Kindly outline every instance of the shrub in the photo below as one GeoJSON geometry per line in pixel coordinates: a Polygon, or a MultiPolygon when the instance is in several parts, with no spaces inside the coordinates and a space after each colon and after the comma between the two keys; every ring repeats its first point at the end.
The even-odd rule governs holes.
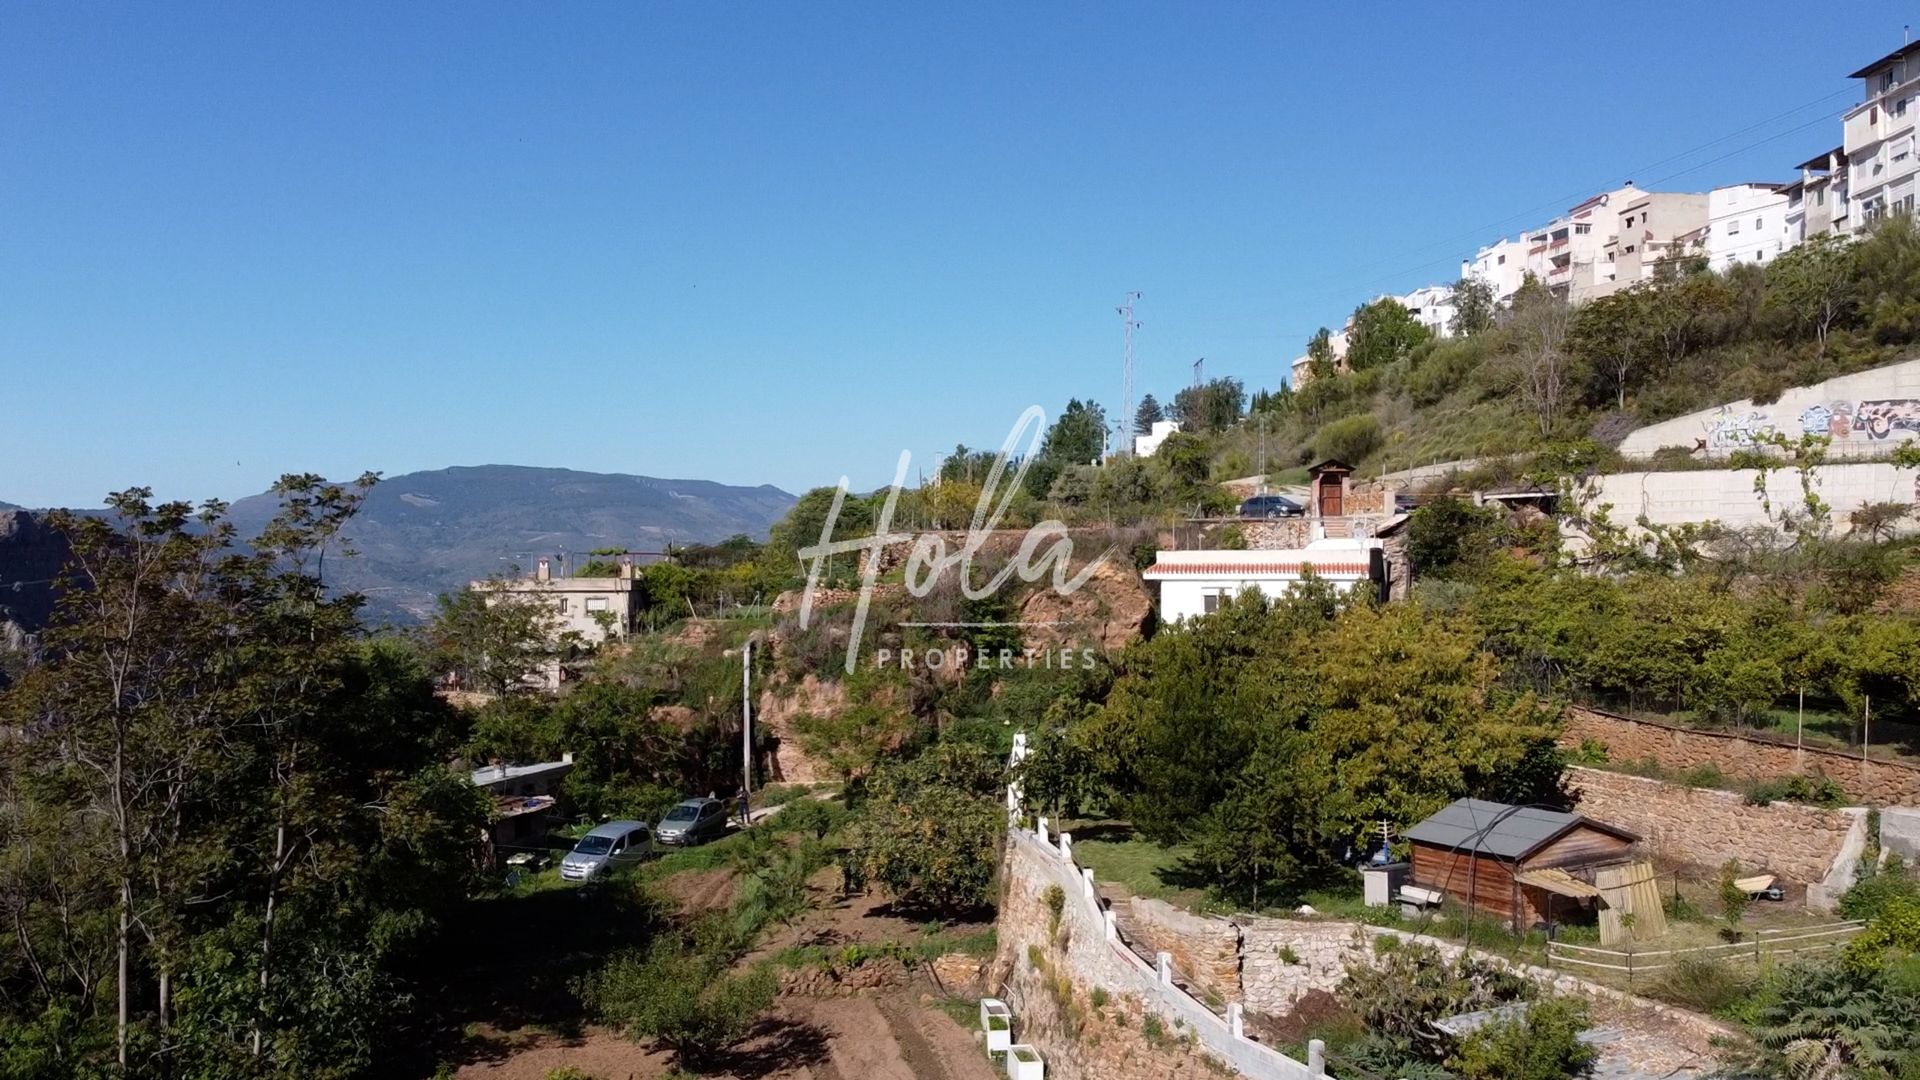
{"type": "Polygon", "coordinates": [[[1902,899],[1911,901],[1920,900],[1920,882],[1908,876],[1898,857],[1893,857],[1883,869],[1866,869],[1861,877],[1841,898],[1839,908],[1841,915],[1847,919],[1872,920],[1881,913],[1890,902],[1902,899]]]}
{"type": "Polygon", "coordinates": [[[1524,1018],[1489,1024],[1465,1037],[1446,1064],[1462,1080],[1556,1080],[1587,1075],[1591,1070],[1598,1051],[1576,1039],[1589,1018],[1584,1005],[1569,998],[1541,998],[1530,1005],[1524,1018]]]}
{"type": "Polygon", "coordinates": [[[1382,433],[1380,422],[1370,414],[1362,414],[1335,421],[1323,427],[1314,439],[1315,453],[1324,458],[1333,458],[1356,464],[1380,446],[1382,433]]]}
{"type": "Polygon", "coordinates": [[[1729,932],[1736,934],[1752,898],[1736,883],[1742,874],[1738,860],[1729,860],[1721,867],[1716,886],[1716,895],[1721,907],[1722,918],[1729,932]]]}
{"type": "Polygon", "coordinates": [[[1061,886],[1055,884],[1047,887],[1043,894],[1043,900],[1049,912],[1049,921],[1050,933],[1057,931],[1063,913],[1065,901],[1065,893],[1061,886]]]}
{"type": "Polygon", "coordinates": [[[774,999],[777,983],[770,969],[761,966],[745,973],[729,973],[724,953],[694,951],[678,940],[664,940],[644,954],[630,953],[618,957],[583,981],[579,989],[584,1002],[603,1020],[633,1037],[651,1038],[672,1049],[680,1062],[699,1065],[743,1037],[774,999]]]}
{"type": "Polygon", "coordinates": [[[1663,974],[1653,992],[1653,996],[1695,1011],[1717,1013],[1731,1006],[1749,993],[1752,987],[1750,979],[1724,961],[1712,957],[1688,956],[1676,960],[1663,974]]]}

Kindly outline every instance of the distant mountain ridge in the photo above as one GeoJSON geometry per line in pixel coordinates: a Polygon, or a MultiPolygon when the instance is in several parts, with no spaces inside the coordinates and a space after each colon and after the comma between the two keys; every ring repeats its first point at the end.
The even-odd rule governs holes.
{"type": "MultiPolygon", "coordinates": [[[[796,497],[771,485],[744,487],[714,482],[509,465],[482,465],[408,473],[381,480],[346,531],[358,556],[327,563],[329,583],[365,594],[369,623],[418,621],[432,612],[437,594],[462,587],[470,580],[531,567],[540,555],[581,556],[594,549],[662,550],[669,544],[714,542],[742,532],[759,540],[796,503],[796,497]]],[[[274,496],[264,493],[235,501],[230,514],[241,538],[255,536],[278,509],[274,496]]]]}

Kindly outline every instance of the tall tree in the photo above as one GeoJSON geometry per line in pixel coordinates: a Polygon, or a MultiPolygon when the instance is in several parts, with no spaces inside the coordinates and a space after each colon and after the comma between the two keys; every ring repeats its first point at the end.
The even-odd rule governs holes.
{"type": "Polygon", "coordinates": [[[1048,430],[1024,480],[1025,489],[1036,498],[1045,498],[1060,473],[1070,465],[1096,464],[1104,457],[1107,441],[1106,419],[1103,408],[1095,402],[1072,399],[1048,430]]]}
{"type": "Polygon", "coordinates": [[[1468,275],[1461,278],[1453,286],[1453,298],[1454,313],[1449,323],[1449,331],[1456,336],[1469,336],[1493,327],[1496,302],[1493,285],[1484,278],[1468,275]]]}
{"type": "Polygon", "coordinates": [[[1224,431],[1239,422],[1245,411],[1246,395],[1241,381],[1231,376],[1209,380],[1201,385],[1181,389],[1176,396],[1172,410],[1173,417],[1181,422],[1184,431],[1200,434],[1224,431]]]}
{"type": "Polygon", "coordinates": [[[1383,298],[1357,308],[1354,314],[1347,355],[1348,368],[1357,372],[1389,365],[1408,356],[1414,348],[1430,339],[1432,333],[1416,320],[1407,308],[1392,298],[1383,298]]]}
{"type": "Polygon", "coordinates": [[[1564,301],[1543,291],[1535,291],[1517,300],[1511,320],[1514,344],[1513,355],[1515,383],[1522,399],[1530,406],[1541,436],[1549,435],[1564,403],[1572,378],[1573,359],[1566,341],[1572,321],[1572,311],[1564,301]]]}
{"type": "Polygon", "coordinates": [[[1164,411],[1154,395],[1150,393],[1143,397],[1136,411],[1134,421],[1134,432],[1139,435],[1151,434],[1152,425],[1165,419],[1164,411]]]}
{"type": "Polygon", "coordinates": [[[1812,332],[1820,355],[1824,355],[1830,332],[1856,303],[1853,242],[1833,235],[1819,235],[1789,249],[1765,267],[1766,287],[1764,307],[1782,315],[1796,333],[1812,332]]]}

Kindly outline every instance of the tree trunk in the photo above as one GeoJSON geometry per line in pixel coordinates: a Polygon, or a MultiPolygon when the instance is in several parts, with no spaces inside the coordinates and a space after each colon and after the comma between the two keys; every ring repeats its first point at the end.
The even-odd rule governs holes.
{"type": "Polygon", "coordinates": [[[263,918],[261,950],[260,994],[252,1034],[252,1054],[257,1057],[263,1053],[263,1031],[270,989],[271,957],[274,923],[277,901],[277,888],[285,853],[287,831],[284,806],[276,828],[274,856],[269,878],[263,918]]]}
{"type": "Polygon", "coordinates": [[[130,1014],[130,942],[132,923],[133,892],[130,843],[124,775],[125,771],[125,753],[124,740],[122,736],[114,752],[114,797],[116,805],[116,831],[120,858],[117,933],[117,1009],[116,1032],[117,1060],[123,1073],[128,1064],[128,1033],[130,1014]]]}

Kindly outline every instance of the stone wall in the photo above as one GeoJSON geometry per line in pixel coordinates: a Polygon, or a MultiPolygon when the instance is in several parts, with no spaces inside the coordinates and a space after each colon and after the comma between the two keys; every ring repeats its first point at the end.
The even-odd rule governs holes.
{"type": "Polygon", "coordinates": [[[1704,789],[1577,766],[1567,771],[1568,789],[1575,794],[1579,813],[1638,834],[1651,854],[1706,868],[1717,868],[1731,858],[1754,870],[1777,874],[1789,885],[1806,886],[1808,907],[1829,911],[1838,896],[1827,887],[1836,884],[1841,892],[1851,883],[1852,869],[1865,842],[1865,809],[1830,809],[1780,802],[1762,806],[1751,805],[1738,793],[1704,789]]]}
{"type": "Polygon", "coordinates": [[[1863,760],[1856,754],[1812,748],[1799,749],[1790,744],[1725,732],[1690,729],[1654,721],[1634,719],[1579,706],[1568,708],[1561,743],[1574,748],[1589,738],[1605,746],[1611,762],[1653,760],[1664,768],[1680,772],[1709,764],[1736,779],[1767,779],[1795,775],[1823,774],[1863,803],[1880,806],[1920,806],[1920,766],[1882,760],[1863,760]]]}
{"type": "Polygon", "coordinates": [[[1199,916],[1152,898],[1132,897],[1126,903],[1118,921],[1145,953],[1168,952],[1177,971],[1186,978],[1200,997],[1225,1002],[1236,998],[1240,988],[1239,964],[1240,939],[1232,923],[1199,916]]]}
{"type": "MultiPolygon", "coordinates": [[[[1241,1036],[1232,1020],[1174,984],[1185,973],[1148,964],[1120,935],[1116,913],[1103,907],[1088,874],[1058,849],[1025,830],[1014,829],[1007,842],[995,966],[1003,996],[1015,1010],[1014,1038],[1035,1045],[1045,1059],[1048,1076],[1066,1080],[1137,1080],[1211,1077],[1234,1072],[1261,1080],[1316,1080],[1308,1066],[1241,1036]],[[1049,887],[1060,888],[1063,902],[1057,920],[1046,900],[1049,887]],[[1147,1037],[1145,1017],[1154,1016],[1161,1034],[1147,1037]],[[1106,1004],[1093,1004],[1096,989],[1106,1004]]],[[[1206,956],[1220,940],[1220,931],[1203,918],[1172,920],[1152,914],[1163,940],[1195,934],[1180,947],[1187,955],[1206,956]]]]}

